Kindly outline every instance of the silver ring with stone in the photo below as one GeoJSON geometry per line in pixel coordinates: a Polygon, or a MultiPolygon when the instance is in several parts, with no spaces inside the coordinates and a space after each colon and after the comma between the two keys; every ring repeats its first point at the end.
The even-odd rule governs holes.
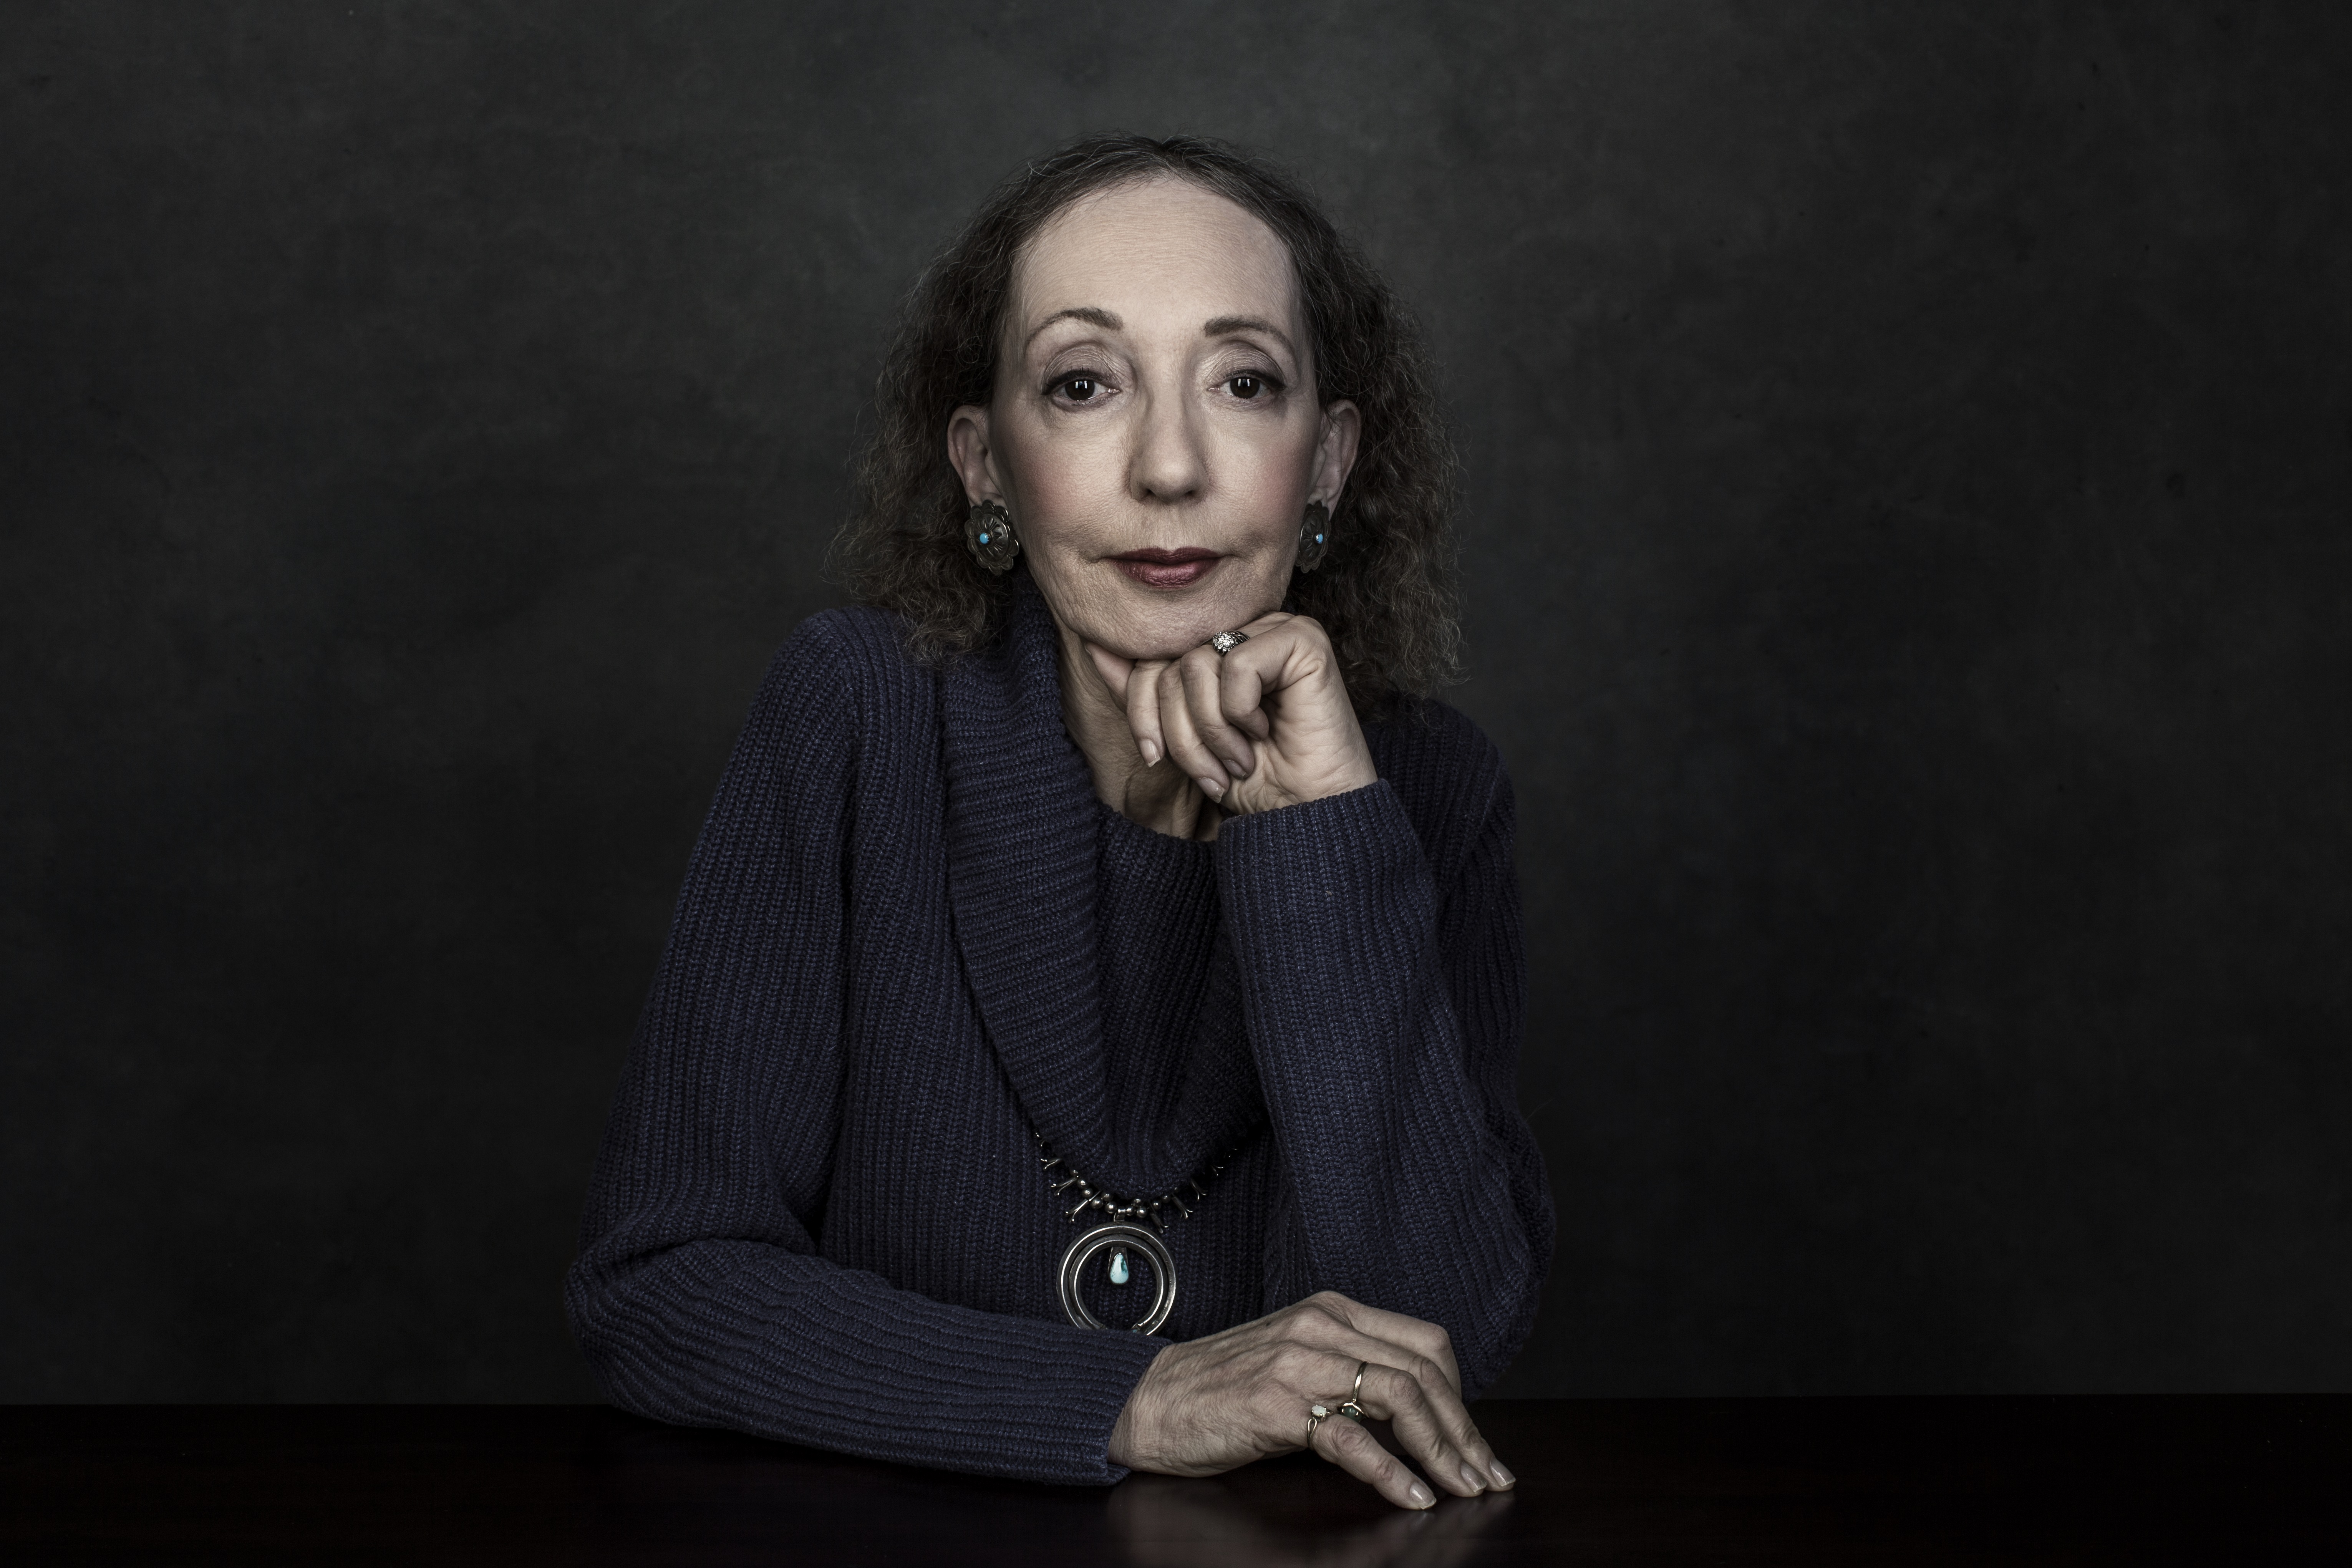
{"type": "Polygon", "coordinates": [[[1304,1446],[1312,1449],[1314,1434],[1321,1423],[1335,1413],[1321,1404],[1311,1405],[1307,1417],[1304,1446]]]}
{"type": "Polygon", "coordinates": [[[1222,658],[1248,639],[1248,633],[1237,630],[1219,632],[1209,640],[1209,646],[1222,658]]]}

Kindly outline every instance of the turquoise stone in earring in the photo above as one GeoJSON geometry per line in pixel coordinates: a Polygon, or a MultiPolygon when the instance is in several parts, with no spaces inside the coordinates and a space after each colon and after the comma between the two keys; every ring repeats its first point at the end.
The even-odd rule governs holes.
{"type": "Polygon", "coordinates": [[[1319,501],[1307,504],[1299,531],[1296,567],[1301,573],[1313,571],[1320,564],[1328,550],[1329,532],[1329,513],[1327,506],[1319,501]]]}
{"type": "Polygon", "coordinates": [[[1011,518],[1003,506],[992,500],[973,504],[968,515],[965,531],[966,545],[976,561],[991,573],[1001,574],[1009,570],[1021,552],[1021,542],[1011,518]]]}

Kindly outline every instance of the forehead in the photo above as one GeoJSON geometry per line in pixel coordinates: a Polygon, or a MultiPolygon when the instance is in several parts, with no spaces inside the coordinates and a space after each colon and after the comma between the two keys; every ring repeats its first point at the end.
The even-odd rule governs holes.
{"type": "Polygon", "coordinates": [[[1020,336],[1055,311],[1088,307],[1109,311],[1138,331],[1153,322],[1197,333],[1204,321],[1222,316],[1256,316],[1280,322],[1300,342],[1297,283],[1286,245],[1265,222],[1227,198],[1181,179],[1164,177],[1090,194],[1054,216],[1030,241],[1014,268],[1011,315],[1020,336]]]}

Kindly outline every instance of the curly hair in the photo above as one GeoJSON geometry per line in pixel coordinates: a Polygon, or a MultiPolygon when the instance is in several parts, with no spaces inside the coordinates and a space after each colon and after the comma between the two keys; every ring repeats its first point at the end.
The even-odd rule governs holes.
{"type": "Polygon", "coordinates": [[[1113,135],[1083,139],[1005,181],[912,289],[877,389],[877,425],[857,467],[858,507],[835,542],[837,571],[858,600],[903,616],[911,657],[936,665],[986,645],[1001,628],[1012,586],[974,562],[963,540],[968,501],[943,438],[954,408],[992,401],[1014,270],[1024,247],[1055,216],[1084,195],[1161,176],[1185,179],[1259,216],[1287,246],[1307,317],[1320,399],[1354,401],[1361,416],[1359,458],[1334,514],[1328,556],[1316,573],[1294,574],[1286,608],[1318,619],[1330,637],[1354,704],[1368,711],[1404,696],[1423,697],[1457,676],[1459,639],[1452,525],[1454,460],[1441,423],[1432,376],[1412,323],[1378,274],[1293,180],[1253,156],[1211,140],[1113,135]]]}

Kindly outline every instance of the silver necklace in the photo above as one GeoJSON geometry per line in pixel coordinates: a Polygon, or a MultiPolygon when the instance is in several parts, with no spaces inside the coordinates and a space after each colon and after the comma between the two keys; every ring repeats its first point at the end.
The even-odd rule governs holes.
{"type": "Polygon", "coordinates": [[[1159,1330],[1172,1310],[1177,1289],[1174,1261],[1161,1237],[1170,1223],[1165,1211],[1172,1209],[1179,1219],[1189,1219],[1192,1211],[1184,1195],[1188,1188],[1193,1204],[1206,1197],[1205,1181],[1221,1173],[1238,1149],[1174,1189],[1155,1197],[1129,1200],[1098,1188],[1053,1152],[1041,1135],[1035,1134],[1042,1169],[1056,1197],[1076,1190],[1077,1199],[1065,1213],[1066,1222],[1076,1223],[1081,1215],[1093,1211],[1111,1221],[1081,1234],[1066,1249],[1059,1265],[1059,1297],[1070,1323],[1082,1328],[1110,1328],[1095,1316],[1080,1297],[1079,1285],[1087,1264],[1105,1250],[1112,1254],[1108,1276],[1113,1285],[1126,1285],[1131,1277],[1129,1251],[1139,1253],[1151,1269],[1155,1293],[1150,1308],[1130,1326],[1133,1332],[1150,1334],[1159,1330]],[[1054,1173],[1058,1165],[1065,1173],[1057,1178],[1054,1173]]]}

